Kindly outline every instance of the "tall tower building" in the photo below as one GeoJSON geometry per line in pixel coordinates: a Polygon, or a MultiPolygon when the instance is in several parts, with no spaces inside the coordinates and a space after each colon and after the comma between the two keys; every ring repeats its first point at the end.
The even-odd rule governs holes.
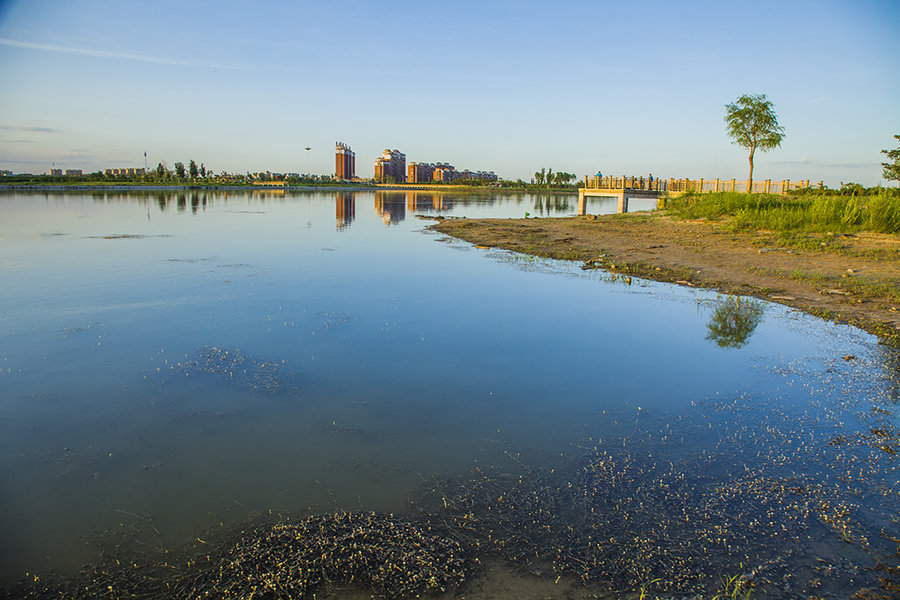
{"type": "Polygon", "coordinates": [[[336,178],[349,180],[355,178],[355,153],[351,150],[349,146],[341,142],[337,142],[335,149],[335,174],[336,178]]]}

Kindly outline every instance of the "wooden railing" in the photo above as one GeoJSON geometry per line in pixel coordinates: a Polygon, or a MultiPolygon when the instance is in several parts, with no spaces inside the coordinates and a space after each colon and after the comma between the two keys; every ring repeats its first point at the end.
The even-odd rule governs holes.
{"type": "MultiPolygon", "coordinates": [[[[718,192],[725,191],[782,194],[792,190],[805,189],[810,188],[810,180],[795,181],[789,180],[771,180],[753,181],[732,179],[728,180],[718,179],[658,179],[651,176],[645,177],[641,176],[605,177],[585,177],[585,187],[589,189],[611,189],[616,190],[627,189],[647,191],[672,192],[718,192]]],[[[823,189],[823,181],[817,184],[819,189],[823,189]]]]}

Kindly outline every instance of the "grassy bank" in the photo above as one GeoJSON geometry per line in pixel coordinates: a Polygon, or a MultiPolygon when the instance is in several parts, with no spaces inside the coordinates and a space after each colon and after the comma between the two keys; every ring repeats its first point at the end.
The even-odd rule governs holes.
{"type": "Polygon", "coordinates": [[[666,210],[682,218],[695,219],[726,220],[725,226],[733,231],[769,230],[778,232],[833,233],[852,233],[862,231],[893,234],[900,233],[900,192],[895,189],[882,189],[860,195],[848,195],[825,192],[795,196],[785,196],[728,192],[696,194],[690,193],[667,201],[666,210]]]}

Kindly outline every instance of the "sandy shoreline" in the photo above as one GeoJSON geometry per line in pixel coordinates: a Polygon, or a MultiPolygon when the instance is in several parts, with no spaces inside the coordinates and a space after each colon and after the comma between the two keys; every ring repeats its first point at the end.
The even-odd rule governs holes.
{"type": "Polygon", "coordinates": [[[882,342],[900,347],[900,236],[868,233],[849,235],[811,234],[788,246],[772,232],[730,232],[715,223],[703,221],[682,221],[660,213],[534,219],[443,219],[431,229],[483,246],[501,248],[538,256],[583,261],[586,268],[604,268],[619,273],[695,287],[715,289],[724,293],[746,295],[784,304],[835,322],[849,323],[879,336],[882,342]]]}

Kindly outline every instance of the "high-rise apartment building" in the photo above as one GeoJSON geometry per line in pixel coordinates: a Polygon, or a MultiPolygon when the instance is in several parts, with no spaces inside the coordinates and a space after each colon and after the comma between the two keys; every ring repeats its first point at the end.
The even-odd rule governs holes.
{"type": "Polygon", "coordinates": [[[496,181],[500,178],[493,172],[464,170],[465,171],[459,171],[452,165],[445,163],[437,163],[433,165],[432,174],[432,180],[436,182],[450,183],[457,180],[471,180],[496,181]]]}
{"type": "Polygon", "coordinates": [[[402,183],[406,182],[407,169],[406,168],[406,155],[396,150],[385,149],[382,156],[375,160],[375,180],[380,183],[390,182],[393,183],[402,183]]]}
{"type": "Polygon", "coordinates": [[[355,153],[351,150],[349,146],[341,142],[337,142],[335,149],[335,178],[348,180],[355,178],[355,153]]]}
{"type": "Polygon", "coordinates": [[[449,183],[456,179],[457,173],[455,167],[447,163],[437,163],[433,169],[433,181],[438,181],[446,183],[449,183]]]}
{"type": "Polygon", "coordinates": [[[407,182],[412,183],[427,183],[433,181],[434,171],[435,164],[427,163],[418,163],[414,162],[409,164],[407,172],[407,182]]]}
{"type": "Polygon", "coordinates": [[[108,168],[104,170],[104,174],[110,176],[120,176],[139,175],[144,174],[145,170],[144,168],[135,168],[131,167],[129,168],[108,168]]]}

